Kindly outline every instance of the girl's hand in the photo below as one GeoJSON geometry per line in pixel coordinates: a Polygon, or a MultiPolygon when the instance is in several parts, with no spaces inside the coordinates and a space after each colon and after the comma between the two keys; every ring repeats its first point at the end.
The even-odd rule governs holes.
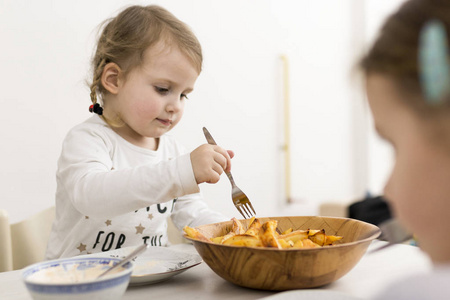
{"type": "Polygon", "coordinates": [[[215,145],[203,144],[191,152],[190,156],[193,169],[195,177],[197,184],[205,182],[210,183],[216,183],[220,180],[220,175],[225,171],[227,172],[231,170],[231,159],[234,155],[233,151],[224,149],[219,146],[215,145]]]}

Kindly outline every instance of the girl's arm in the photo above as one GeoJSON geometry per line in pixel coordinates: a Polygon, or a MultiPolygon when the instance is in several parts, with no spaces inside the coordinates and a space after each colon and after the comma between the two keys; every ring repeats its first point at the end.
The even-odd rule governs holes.
{"type": "Polygon", "coordinates": [[[57,177],[59,198],[64,198],[71,202],[74,207],[83,214],[98,218],[113,217],[155,204],[165,202],[184,195],[200,192],[193,173],[189,153],[157,163],[149,163],[138,166],[115,170],[112,159],[114,148],[108,138],[102,135],[101,131],[78,130],[74,133],[69,133],[64,143],[62,153],[58,165],[57,177]]]}

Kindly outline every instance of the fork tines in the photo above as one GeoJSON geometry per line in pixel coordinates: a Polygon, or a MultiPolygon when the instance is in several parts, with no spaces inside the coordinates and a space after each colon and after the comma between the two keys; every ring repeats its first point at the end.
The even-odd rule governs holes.
{"type": "MultiPolygon", "coordinates": [[[[247,204],[243,204],[242,206],[245,211],[247,215],[247,217],[244,216],[245,219],[250,218],[257,215],[256,214],[256,213],[252,206],[250,202],[247,204]],[[251,208],[251,212],[250,210],[251,208]]],[[[242,212],[241,213],[242,215],[242,212]]]]}
{"type": "Polygon", "coordinates": [[[235,200],[234,202],[235,206],[237,209],[245,219],[250,218],[256,215],[256,213],[251,203],[245,194],[242,194],[240,198],[235,200]],[[242,210],[241,208],[242,206],[242,210]]]}

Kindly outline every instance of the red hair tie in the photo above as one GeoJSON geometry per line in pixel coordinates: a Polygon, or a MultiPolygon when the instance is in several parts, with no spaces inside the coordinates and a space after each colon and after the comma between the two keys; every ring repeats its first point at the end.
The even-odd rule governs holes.
{"type": "Polygon", "coordinates": [[[102,115],[103,111],[103,108],[98,104],[100,103],[96,103],[92,105],[90,105],[89,110],[91,113],[95,113],[99,115],[102,115]]]}

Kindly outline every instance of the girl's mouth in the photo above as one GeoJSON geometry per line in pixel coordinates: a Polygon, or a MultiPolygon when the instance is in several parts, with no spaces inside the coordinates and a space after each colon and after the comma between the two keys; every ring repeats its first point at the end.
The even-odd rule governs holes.
{"type": "Polygon", "coordinates": [[[162,125],[166,126],[170,126],[172,123],[173,122],[169,119],[161,119],[157,118],[157,119],[162,125]]]}

